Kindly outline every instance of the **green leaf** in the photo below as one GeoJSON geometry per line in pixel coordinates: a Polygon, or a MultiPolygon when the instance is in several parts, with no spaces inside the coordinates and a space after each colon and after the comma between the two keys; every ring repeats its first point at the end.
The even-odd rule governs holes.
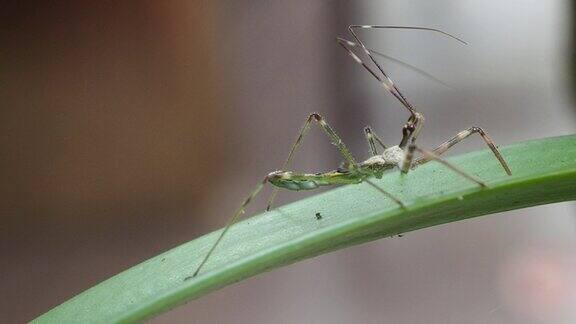
{"type": "Polygon", "coordinates": [[[380,238],[436,225],[507,210],[576,199],[576,135],[518,143],[501,149],[514,174],[508,177],[489,150],[468,153],[449,160],[457,165],[487,182],[490,187],[483,189],[433,161],[404,176],[394,171],[375,183],[398,196],[408,207],[404,210],[367,184],[344,186],[250,218],[233,226],[197,278],[189,278],[215,239],[218,232],[211,233],[152,258],[103,282],[73,298],[36,319],[34,323],[95,323],[128,322],[148,318],[190,300],[248,277],[327,252],[380,238]],[[316,219],[316,213],[320,213],[321,219],[316,219]]]}

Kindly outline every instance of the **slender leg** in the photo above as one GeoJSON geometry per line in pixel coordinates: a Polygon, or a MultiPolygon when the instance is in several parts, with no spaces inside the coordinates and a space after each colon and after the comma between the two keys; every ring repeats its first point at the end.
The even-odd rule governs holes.
{"type": "MultiPolygon", "coordinates": [[[[414,143],[423,125],[424,119],[423,115],[415,110],[415,109],[407,100],[400,90],[384,71],[371,54],[356,34],[353,29],[358,27],[367,28],[372,28],[368,26],[350,26],[349,30],[358,43],[351,42],[343,38],[337,38],[338,44],[347,51],[350,56],[376,79],[381,83],[383,87],[397,99],[411,114],[410,118],[404,129],[404,136],[400,145],[401,148],[405,148],[409,140],[414,143]],[[352,51],[351,47],[355,47],[357,46],[361,46],[372,61],[379,69],[383,77],[380,76],[352,51]]],[[[410,165],[408,162],[402,169],[405,174],[408,170],[410,165]]],[[[378,28],[378,26],[374,26],[374,28],[378,28]]]]}
{"type": "MultiPolygon", "coordinates": [[[[508,165],[500,153],[493,141],[483,129],[479,127],[471,127],[467,129],[460,132],[455,136],[447,141],[443,143],[433,150],[433,154],[439,155],[443,154],[453,146],[473,134],[478,133],[482,138],[486,144],[491,150],[507,174],[511,175],[512,173],[508,165]]],[[[418,159],[414,162],[412,167],[426,163],[431,160],[424,156],[418,159]]]]}
{"type": "MultiPolygon", "coordinates": [[[[401,60],[391,56],[383,53],[371,48],[368,48],[371,54],[381,57],[413,71],[419,74],[424,77],[425,77],[446,87],[453,88],[445,82],[439,79],[430,73],[413,65],[401,60]]],[[[357,47],[360,46],[356,43],[341,37],[336,38],[345,43],[351,47],[357,47]]]]}
{"type": "Polygon", "coordinates": [[[424,116],[417,112],[409,118],[408,122],[404,125],[403,130],[403,137],[399,145],[399,147],[404,149],[406,151],[406,155],[401,167],[401,171],[404,175],[409,171],[414,156],[413,154],[413,150],[406,150],[406,146],[410,141],[410,145],[416,145],[416,140],[423,126],[424,120],[424,116]]]}
{"type": "Polygon", "coordinates": [[[349,41],[342,38],[337,38],[337,41],[340,46],[347,51],[350,56],[359,64],[371,74],[374,78],[380,82],[382,86],[396,98],[412,115],[416,112],[413,107],[399,91],[392,80],[385,74],[383,78],[381,77],[361,59],[354,53],[350,47],[356,46],[358,45],[354,43],[349,41]]]}
{"type": "Polygon", "coordinates": [[[433,152],[426,150],[420,148],[414,144],[411,144],[408,148],[408,153],[413,155],[414,150],[420,153],[425,157],[430,160],[434,160],[444,165],[456,173],[476,183],[482,187],[488,186],[482,181],[476,177],[471,175],[467,173],[461,169],[450,163],[433,152]]]}
{"type": "Polygon", "coordinates": [[[370,147],[370,152],[372,156],[378,155],[379,154],[376,147],[375,142],[376,141],[385,151],[386,147],[382,141],[378,136],[377,134],[373,132],[370,126],[366,126],[364,129],[365,136],[367,140],[370,147]]]}
{"type": "MultiPolygon", "coordinates": [[[[384,71],[379,63],[375,59],[356,33],[355,33],[354,29],[398,29],[419,30],[436,32],[442,34],[458,41],[464,44],[468,44],[466,42],[450,34],[440,30],[431,28],[419,27],[397,26],[370,25],[369,25],[351,25],[348,29],[350,33],[368,56],[371,60],[377,67],[383,75],[387,77],[386,73],[384,71]]],[[[396,89],[400,95],[405,99],[404,97],[398,89],[396,89]]]]}
{"type": "Polygon", "coordinates": [[[356,62],[360,64],[373,75],[376,79],[382,83],[386,90],[387,90],[402,103],[407,110],[414,116],[416,111],[394,82],[389,77],[382,67],[374,57],[370,51],[359,37],[355,31],[357,29],[396,29],[419,30],[436,32],[456,40],[464,44],[468,44],[466,42],[448,33],[437,29],[421,27],[397,26],[369,25],[352,25],[348,27],[350,33],[357,42],[352,42],[342,38],[337,38],[338,43],[343,47],[356,62]],[[351,47],[355,47],[360,46],[373,63],[379,70],[383,77],[381,78],[351,50],[351,47]]]}
{"type": "Polygon", "coordinates": [[[259,182],[257,185],[247,198],[243,202],[226,224],[224,228],[196,270],[192,276],[185,279],[189,279],[196,276],[197,276],[202,267],[204,266],[215,249],[232,225],[236,223],[241,215],[244,214],[246,207],[255,196],[262,190],[268,179],[266,176],[263,181],[259,182]]]}
{"type": "MultiPolygon", "coordinates": [[[[311,113],[307,119],[291,149],[287,158],[283,165],[281,170],[287,170],[292,160],[296,150],[300,145],[310,126],[313,120],[318,124],[331,140],[332,144],[336,146],[345,159],[348,164],[352,167],[356,166],[357,163],[352,155],[341,139],[323,118],[323,117],[316,113],[311,113]]],[[[266,210],[269,211],[272,207],[273,203],[278,191],[278,188],[274,188],[268,202],[266,210]]]]}
{"type": "Polygon", "coordinates": [[[415,143],[418,136],[423,126],[425,120],[424,116],[420,113],[416,112],[414,116],[413,117],[413,121],[411,121],[413,129],[412,131],[411,138],[411,143],[415,143]]]}
{"type": "MultiPolygon", "coordinates": [[[[366,47],[355,31],[357,29],[401,29],[431,31],[439,33],[454,39],[464,44],[468,43],[452,35],[437,29],[421,27],[393,26],[373,25],[352,25],[347,28],[354,38],[356,42],[349,41],[343,38],[337,38],[338,44],[341,45],[356,62],[361,65],[374,77],[412,114],[403,131],[404,136],[399,146],[404,149],[408,143],[415,144],[416,140],[423,125],[424,118],[421,114],[417,112],[413,106],[409,103],[407,99],[374,57],[373,52],[366,47]],[[383,77],[381,77],[355,54],[351,48],[360,46],[364,52],[378,69],[383,77]]],[[[407,157],[401,168],[403,173],[407,173],[412,162],[413,153],[407,152],[407,157]]]]}
{"type": "Polygon", "coordinates": [[[406,207],[402,201],[390,193],[381,188],[375,184],[371,181],[367,179],[363,180],[381,193],[385,195],[389,198],[393,200],[395,202],[402,208],[406,208],[406,207]]]}
{"type": "Polygon", "coordinates": [[[406,97],[402,93],[399,89],[389,77],[383,69],[361,40],[355,32],[354,29],[361,28],[375,28],[375,26],[364,26],[352,25],[347,28],[356,41],[362,48],[364,52],[378,69],[384,77],[387,82],[387,89],[413,114],[416,112],[413,106],[408,102],[406,97]]]}

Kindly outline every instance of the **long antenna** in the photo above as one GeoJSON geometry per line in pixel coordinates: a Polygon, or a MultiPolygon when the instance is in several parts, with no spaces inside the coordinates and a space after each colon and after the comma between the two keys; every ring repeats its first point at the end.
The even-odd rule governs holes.
{"type": "Polygon", "coordinates": [[[404,26],[372,25],[351,25],[347,28],[356,41],[357,42],[352,42],[343,38],[337,38],[338,43],[351,55],[356,62],[360,64],[366,69],[378,80],[382,83],[386,90],[399,100],[402,105],[414,116],[417,112],[393,81],[387,74],[372,54],[373,52],[366,47],[354,30],[357,29],[396,29],[419,30],[436,32],[451,38],[463,44],[467,44],[466,42],[459,38],[443,31],[438,29],[424,27],[404,26]],[[378,77],[373,70],[356,55],[349,47],[357,47],[357,45],[361,47],[365,53],[382,74],[383,78],[378,77]]]}
{"type": "MultiPolygon", "coordinates": [[[[407,62],[374,49],[375,48],[368,48],[369,51],[374,55],[378,56],[395,63],[408,69],[422,76],[449,88],[453,87],[442,80],[436,77],[432,74],[418,67],[407,62]]],[[[352,47],[357,47],[360,46],[356,43],[351,41],[344,38],[337,38],[345,42],[352,47]]]]}

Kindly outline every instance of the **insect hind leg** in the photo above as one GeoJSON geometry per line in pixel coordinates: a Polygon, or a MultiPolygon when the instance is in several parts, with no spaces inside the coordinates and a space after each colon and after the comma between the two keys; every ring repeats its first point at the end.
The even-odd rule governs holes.
{"type": "Polygon", "coordinates": [[[199,265],[196,270],[191,277],[188,277],[184,280],[190,279],[197,276],[200,271],[209,259],[212,254],[232,225],[234,225],[239,219],[242,214],[244,214],[246,206],[254,199],[263,188],[268,181],[268,175],[262,181],[258,183],[256,187],[253,190],[243,202],[226,224],[224,228],[199,265]]]}
{"type": "MultiPolygon", "coordinates": [[[[287,158],[282,166],[281,170],[285,171],[290,165],[296,151],[299,147],[313,122],[315,122],[324,132],[330,139],[332,143],[336,146],[344,158],[347,164],[353,167],[357,165],[357,163],[348,149],[341,139],[333,129],[319,113],[313,113],[309,115],[300,131],[298,136],[292,146],[287,158]]],[[[278,192],[278,188],[275,187],[270,196],[266,209],[268,212],[272,207],[273,203],[278,192]]]]}

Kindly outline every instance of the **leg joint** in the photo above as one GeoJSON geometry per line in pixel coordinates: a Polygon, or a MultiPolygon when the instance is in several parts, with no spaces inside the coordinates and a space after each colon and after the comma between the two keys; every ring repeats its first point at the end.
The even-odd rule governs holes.
{"type": "Polygon", "coordinates": [[[308,119],[312,119],[312,118],[316,120],[318,122],[319,122],[323,120],[322,116],[317,113],[313,113],[309,115],[308,119]]]}
{"type": "Polygon", "coordinates": [[[414,115],[416,121],[419,122],[423,122],[424,120],[424,115],[419,112],[415,112],[414,115]]]}
{"type": "Polygon", "coordinates": [[[470,132],[475,133],[485,134],[485,132],[481,127],[473,126],[474,127],[470,127],[469,130],[470,132]]]}

